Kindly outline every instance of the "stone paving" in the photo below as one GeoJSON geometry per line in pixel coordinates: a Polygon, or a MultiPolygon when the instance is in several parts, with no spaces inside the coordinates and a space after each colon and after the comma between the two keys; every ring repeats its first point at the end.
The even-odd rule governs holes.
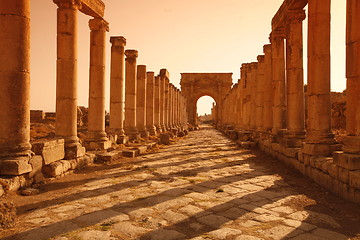
{"type": "MultiPolygon", "coordinates": [[[[344,225],[346,216],[324,213],[316,208],[318,202],[303,194],[301,188],[318,188],[315,184],[300,176],[294,176],[301,180],[299,188],[294,187],[283,175],[276,172],[276,160],[257,152],[239,149],[235,144],[214,129],[204,129],[195,132],[158,152],[138,157],[131,167],[114,166],[114,168],[104,170],[95,178],[63,189],[63,196],[46,200],[35,206],[23,204],[18,220],[16,229],[4,230],[0,236],[11,240],[50,239],[56,240],[137,239],[166,240],[185,239],[199,240],[203,239],[250,240],[264,239],[329,240],[357,239],[356,234],[360,232],[360,227],[349,232],[344,225]]],[[[359,218],[350,220],[356,224],[360,223],[359,218]]],[[[334,212],[342,206],[335,206],[334,212]]],[[[18,196],[26,201],[26,196],[18,196]]]]}

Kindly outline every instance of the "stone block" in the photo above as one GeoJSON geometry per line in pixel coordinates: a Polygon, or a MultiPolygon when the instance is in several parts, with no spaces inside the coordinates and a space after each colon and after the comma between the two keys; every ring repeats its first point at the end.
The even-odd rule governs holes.
{"type": "Polygon", "coordinates": [[[310,166],[310,161],[311,155],[305,154],[303,154],[303,160],[304,164],[308,166],[309,164],[310,166]]]}
{"type": "Polygon", "coordinates": [[[122,157],[122,152],[120,151],[113,151],[111,152],[101,153],[96,156],[95,161],[95,162],[102,163],[108,163],[113,162],[117,160],[122,157]]]}
{"type": "Polygon", "coordinates": [[[42,172],[37,173],[36,175],[34,175],[33,179],[34,183],[39,183],[45,180],[45,178],[42,172]]]}
{"type": "Polygon", "coordinates": [[[44,111],[40,110],[30,110],[30,121],[32,122],[36,122],[41,121],[45,119],[45,115],[44,111]]]}
{"type": "Polygon", "coordinates": [[[69,161],[65,160],[61,160],[60,162],[62,165],[63,169],[63,173],[64,173],[70,170],[71,168],[71,163],[69,161]]]}
{"type": "Polygon", "coordinates": [[[140,156],[141,155],[146,153],[148,148],[146,147],[148,146],[137,146],[136,148],[139,152],[140,156]]]}
{"type": "Polygon", "coordinates": [[[6,202],[4,201],[0,202],[0,229],[6,229],[11,228],[15,226],[16,214],[16,209],[15,205],[11,202],[6,202]]]}
{"type": "Polygon", "coordinates": [[[349,174],[349,185],[354,188],[358,189],[360,192],[360,170],[356,171],[350,171],[349,174]]]}
{"type": "Polygon", "coordinates": [[[74,145],[76,146],[65,147],[65,159],[69,160],[72,159],[78,158],[84,156],[86,151],[85,148],[80,145],[74,145]]]}
{"type": "Polygon", "coordinates": [[[117,142],[115,143],[120,144],[125,144],[129,141],[129,137],[124,135],[122,136],[118,136],[117,138],[117,142]]]}
{"type": "Polygon", "coordinates": [[[86,145],[85,146],[87,150],[105,150],[111,147],[112,143],[110,140],[106,140],[108,141],[91,142],[86,142],[86,145]]]}
{"type": "Polygon", "coordinates": [[[169,145],[170,145],[170,135],[166,133],[162,133],[161,135],[160,133],[160,144],[169,145]]]}
{"type": "Polygon", "coordinates": [[[349,182],[349,170],[339,167],[339,180],[343,182],[344,183],[348,184],[349,182]]]}
{"type": "Polygon", "coordinates": [[[330,158],[323,162],[320,168],[323,172],[328,173],[329,173],[330,168],[333,163],[333,162],[332,158],[330,158]]]}
{"type": "Polygon", "coordinates": [[[320,169],[318,170],[322,170],[322,167],[325,162],[332,161],[332,158],[330,157],[317,157],[315,160],[315,168],[320,169]]]}
{"type": "Polygon", "coordinates": [[[285,148],[284,154],[289,157],[297,159],[297,156],[300,150],[300,148],[285,148]]]}
{"type": "Polygon", "coordinates": [[[49,165],[45,165],[42,170],[42,171],[45,176],[52,177],[60,176],[64,171],[63,170],[63,164],[61,162],[57,161],[57,162],[50,163],[49,165]]]}
{"type": "Polygon", "coordinates": [[[272,143],[272,146],[271,146],[274,151],[279,152],[280,152],[280,144],[278,143],[272,143]]]}
{"type": "Polygon", "coordinates": [[[339,166],[346,169],[351,170],[360,170],[360,155],[345,153],[341,151],[337,151],[333,153],[334,159],[334,163],[339,166]]]}
{"type": "Polygon", "coordinates": [[[32,150],[36,155],[40,155],[44,157],[43,158],[45,165],[49,164],[56,161],[63,159],[65,156],[65,154],[64,139],[53,139],[55,140],[37,141],[32,143],[32,150]]]}
{"type": "Polygon", "coordinates": [[[339,167],[335,164],[331,164],[329,167],[329,175],[336,179],[339,179],[339,167]]]}
{"type": "Polygon", "coordinates": [[[32,167],[29,163],[29,157],[13,157],[15,158],[1,159],[0,162],[0,175],[14,175],[16,176],[31,172],[32,171],[32,167]]]}
{"type": "Polygon", "coordinates": [[[29,174],[30,179],[39,173],[41,173],[43,165],[43,157],[39,155],[36,155],[32,157],[29,162],[32,167],[32,170],[29,174]]]}
{"type": "Polygon", "coordinates": [[[331,155],[332,151],[331,145],[329,144],[320,144],[306,143],[304,144],[303,145],[303,150],[302,148],[303,153],[310,155],[319,156],[327,156],[331,155]]]}
{"type": "Polygon", "coordinates": [[[107,136],[110,142],[111,140],[112,144],[116,144],[118,139],[118,135],[116,134],[108,134],[107,136]]]}
{"type": "Polygon", "coordinates": [[[122,156],[132,158],[134,158],[139,155],[139,151],[135,149],[126,149],[122,151],[122,156]]]}
{"type": "Polygon", "coordinates": [[[185,132],[183,131],[179,131],[177,135],[179,137],[184,137],[185,136],[185,132]]]}

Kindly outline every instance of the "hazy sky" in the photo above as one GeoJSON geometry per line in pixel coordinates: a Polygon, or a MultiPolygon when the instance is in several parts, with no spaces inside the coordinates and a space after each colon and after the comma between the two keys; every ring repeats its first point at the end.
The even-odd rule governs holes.
{"type": "MultiPolygon", "coordinates": [[[[106,0],[105,18],[110,24],[109,40],[110,36],[124,36],[127,40],[127,49],[135,49],[139,51],[138,64],[147,65],[147,71],[153,71],[157,74],[161,68],[167,68],[170,73],[170,82],[180,88],[180,72],[233,72],[233,82],[237,82],[239,77],[241,64],[256,61],[256,56],[262,54],[263,45],[268,43],[268,37],[271,30],[271,20],[281,4],[282,0],[151,0],[106,0]]],[[[42,109],[46,111],[54,111],[56,94],[56,6],[52,0],[31,0],[31,49],[31,109],[42,109]]],[[[332,90],[341,91],[345,88],[345,0],[332,0],[332,90]]],[[[89,16],[79,13],[78,64],[78,105],[88,106],[89,52],[89,39],[90,31],[88,25],[89,16]]],[[[107,40],[107,55],[106,76],[107,86],[106,95],[107,109],[109,108],[110,44],[107,40]]],[[[210,113],[212,98],[200,98],[198,108],[199,114],[210,113]]],[[[304,20],[304,32],[308,23],[304,20]]],[[[304,46],[306,58],[306,43],[304,46]]],[[[306,61],[304,65],[306,72],[306,61]]]]}

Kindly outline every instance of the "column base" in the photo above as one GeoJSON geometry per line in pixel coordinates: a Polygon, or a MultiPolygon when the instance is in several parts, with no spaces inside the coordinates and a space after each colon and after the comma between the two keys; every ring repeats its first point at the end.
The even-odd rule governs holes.
{"type": "Polygon", "coordinates": [[[120,144],[126,144],[129,140],[128,136],[124,135],[121,135],[117,137],[117,142],[115,143],[120,144]]]}
{"type": "Polygon", "coordinates": [[[154,126],[149,126],[147,127],[147,131],[148,131],[150,136],[156,136],[157,134],[156,127],[154,126]]]}
{"type": "Polygon", "coordinates": [[[272,142],[276,143],[280,143],[284,138],[286,131],[286,129],[274,129],[273,131],[272,138],[272,142]]]}
{"type": "Polygon", "coordinates": [[[285,135],[282,139],[280,143],[286,148],[300,148],[302,145],[304,141],[305,137],[305,132],[291,132],[287,131],[286,133],[285,131],[285,135]]]}
{"type": "Polygon", "coordinates": [[[343,151],[347,153],[358,154],[360,154],[360,136],[348,136],[344,138],[343,143],[344,141],[343,151]]]}
{"type": "Polygon", "coordinates": [[[341,145],[339,144],[335,144],[317,143],[304,143],[302,146],[302,152],[305,154],[313,156],[331,156],[333,152],[341,150],[341,145]]]}
{"type": "Polygon", "coordinates": [[[25,157],[17,157],[1,158],[0,161],[0,175],[11,175],[16,176],[31,172],[32,171],[32,167],[29,163],[30,157],[23,156],[25,157]]]}
{"type": "Polygon", "coordinates": [[[63,159],[69,160],[78,158],[84,156],[86,151],[84,147],[79,143],[75,144],[73,144],[69,146],[65,146],[65,158],[63,159]]]}
{"type": "Polygon", "coordinates": [[[156,127],[156,131],[158,135],[159,134],[163,132],[163,130],[160,125],[154,127],[156,127]]]}
{"type": "Polygon", "coordinates": [[[144,131],[140,131],[140,137],[143,138],[149,138],[149,132],[145,130],[144,131]]]}
{"type": "Polygon", "coordinates": [[[105,140],[107,141],[92,141],[86,142],[85,147],[88,150],[105,150],[111,147],[112,143],[110,140],[105,140]]]}

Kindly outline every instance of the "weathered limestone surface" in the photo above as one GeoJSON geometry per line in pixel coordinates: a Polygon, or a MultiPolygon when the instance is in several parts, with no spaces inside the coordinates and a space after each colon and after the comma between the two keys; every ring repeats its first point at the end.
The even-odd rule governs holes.
{"type": "Polygon", "coordinates": [[[155,124],[155,79],[154,72],[147,72],[147,82],[146,89],[147,87],[146,94],[146,128],[149,133],[151,136],[155,136],[157,134],[155,124]]]}
{"type": "Polygon", "coordinates": [[[110,147],[111,143],[108,139],[105,130],[105,63],[106,59],[105,50],[105,43],[106,33],[109,29],[108,23],[104,20],[97,18],[89,20],[89,26],[91,31],[90,36],[90,71],[89,75],[90,79],[89,84],[89,99],[88,122],[87,145],[87,149],[91,150],[98,149],[106,149],[110,147]]]}
{"type": "Polygon", "coordinates": [[[155,83],[154,88],[155,88],[154,99],[155,97],[154,104],[154,124],[158,133],[161,133],[163,130],[161,126],[161,87],[160,77],[156,75],[155,79],[155,83]]]}
{"type": "Polygon", "coordinates": [[[78,9],[82,6],[78,1],[54,0],[54,3],[58,4],[57,15],[57,75],[56,80],[57,84],[56,99],[56,135],[65,139],[66,152],[65,154],[67,159],[75,158],[84,155],[85,150],[80,144],[77,135],[77,39],[78,9]]]}
{"type": "Polygon", "coordinates": [[[120,143],[124,143],[125,137],[124,127],[125,101],[125,51],[126,39],[120,36],[115,38],[115,36],[110,38],[110,42],[112,43],[111,52],[111,61],[110,84],[110,129],[111,133],[117,134],[119,144],[120,143]]]}
{"type": "Polygon", "coordinates": [[[149,133],[146,128],[146,119],[147,93],[147,81],[146,66],[144,65],[138,65],[137,68],[137,81],[136,106],[137,104],[136,110],[137,128],[142,138],[147,138],[149,137],[149,133]]]}
{"type": "Polygon", "coordinates": [[[14,173],[16,175],[31,171],[31,167],[28,163],[31,152],[30,137],[30,110],[29,105],[30,89],[30,1],[20,0],[0,3],[0,47],[1,51],[0,58],[0,84],[2,91],[0,95],[0,117],[1,121],[0,132],[0,174],[10,174],[14,173]],[[18,171],[9,168],[14,164],[18,171]]]}
{"type": "Polygon", "coordinates": [[[125,70],[126,74],[126,81],[125,88],[126,86],[125,95],[125,118],[124,129],[127,136],[131,139],[137,139],[141,137],[136,126],[137,122],[136,115],[136,111],[137,103],[136,105],[137,95],[137,67],[137,62],[138,52],[135,50],[126,50],[125,53],[126,57],[125,62],[126,60],[126,66],[125,70]]]}
{"type": "Polygon", "coordinates": [[[64,139],[53,139],[55,140],[50,140],[42,141],[40,140],[33,142],[32,146],[32,150],[36,155],[40,155],[43,157],[44,163],[45,165],[62,159],[65,157],[64,145],[64,139]]]}

